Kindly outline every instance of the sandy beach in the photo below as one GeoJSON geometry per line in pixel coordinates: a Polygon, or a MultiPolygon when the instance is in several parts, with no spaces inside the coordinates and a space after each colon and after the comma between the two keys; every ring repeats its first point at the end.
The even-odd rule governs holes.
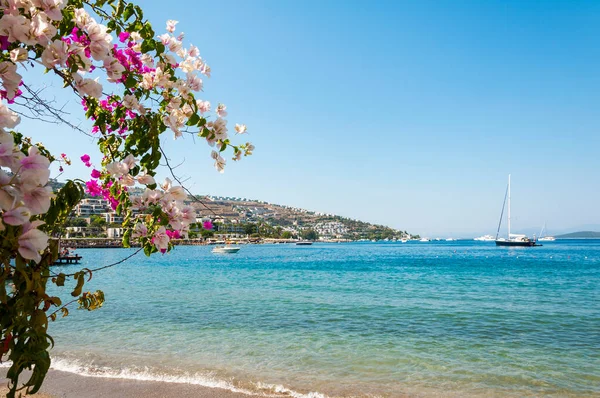
{"type": "MultiPolygon", "coordinates": [[[[248,398],[250,395],[220,389],[181,383],[168,383],[156,381],[141,381],[129,379],[123,379],[82,376],[72,373],[54,370],[50,370],[40,392],[32,397],[41,398],[105,398],[109,397],[132,398],[165,398],[169,397],[188,398],[201,398],[205,397],[218,398],[248,398]]],[[[5,396],[7,390],[6,386],[7,380],[5,379],[6,369],[0,369],[0,375],[3,381],[0,395],[5,396]]]]}

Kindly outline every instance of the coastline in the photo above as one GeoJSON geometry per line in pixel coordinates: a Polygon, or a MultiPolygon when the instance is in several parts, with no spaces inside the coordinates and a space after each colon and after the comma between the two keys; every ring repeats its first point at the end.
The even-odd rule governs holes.
{"type": "MultiPolygon", "coordinates": [[[[48,373],[40,392],[30,397],[43,398],[77,398],[82,397],[91,398],[110,397],[133,398],[160,398],[169,397],[188,398],[203,397],[226,398],[247,398],[259,395],[254,395],[222,389],[184,383],[175,383],[160,381],[151,381],[119,378],[97,377],[85,376],[69,372],[51,369],[48,373]]],[[[5,377],[7,368],[1,368],[0,375],[3,381],[0,390],[0,395],[6,395],[6,385],[7,381],[5,377]]],[[[24,374],[23,380],[27,380],[24,374]]]]}

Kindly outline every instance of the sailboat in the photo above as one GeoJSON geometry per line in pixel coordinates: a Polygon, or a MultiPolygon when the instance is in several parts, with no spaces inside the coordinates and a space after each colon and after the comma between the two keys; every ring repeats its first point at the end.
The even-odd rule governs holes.
{"type": "Polygon", "coordinates": [[[555,237],[551,236],[546,236],[545,237],[544,232],[547,232],[546,228],[546,224],[544,224],[544,225],[538,239],[540,241],[555,241],[556,239],[555,237]]]}
{"type": "Polygon", "coordinates": [[[516,234],[511,234],[510,230],[511,224],[510,225],[511,219],[510,205],[511,193],[510,188],[511,176],[509,173],[508,180],[508,184],[502,209],[501,216],[495,241],[497,246],[529,247],[538,246],[542,246],[536,242],[535,235],[533,239],[529,239],[526,235],[516,234]],[[507,238],[498,238],[502,222],[504,211],[504,207],[508,202],[507,211],[507,219],[508,231],[507,238]]]}

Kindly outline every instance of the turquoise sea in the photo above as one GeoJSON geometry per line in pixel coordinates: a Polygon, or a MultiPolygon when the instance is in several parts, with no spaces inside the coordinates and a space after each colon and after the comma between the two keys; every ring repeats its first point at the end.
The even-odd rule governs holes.
{"type": "MultiPolygon", "coordinates": [[[[87,290],[103,289],[108,302],[96,312],[71,310],[71,315],[50,325],[57,346],[53,350],[53,367],[86,375],[184,382],[271,395],[308,396],[514,397],[533,396],[600,396],[600,241],[584,240],[547,241],[542,248],[498,248],[491,242],[440,242],[317,244],[310,246],[278,245],[247,245],[234,255],[213,254],[210,247],[177,247],[173,252],[149,258],[139,255],[122,264],[96,273],[87,290]]],[[[80,249],[83,265],[62,267],[64,272],[112,263],[131,253],[132,249],[80,249]]]]}

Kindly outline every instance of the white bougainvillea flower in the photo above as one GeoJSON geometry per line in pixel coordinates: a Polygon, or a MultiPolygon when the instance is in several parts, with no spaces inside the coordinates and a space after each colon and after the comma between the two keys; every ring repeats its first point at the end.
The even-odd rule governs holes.
{"type": "Polygon", "coordinates": [[[41,59],[41,63],[46,67],[50,69],[56,66],[56,65],[65,66],[69,56],[69,48],[67,44],[63,41],[58,39],[53,41],[50,45],[46,47],[42,53],[41,59]]]}
{"type": "Polygon", "coordinates": [[[5,12],[0,21],[0,32],[3,36],[7,36],[7,40],[12,43],[18,41],[30,45],[34,45],[36,40],[30,35],[31,21],[23,15],[12,15],[5,12]]]}
{"type": "Polygon", "coordinates": [[[172,186],[168,191],[168,192],[173,199],[177,201],[182,201],[186,199],[187,195],[184,190],[183,187],[179,186],[172,186]]]}
{"type": "Polygon", "coordinates": [[[113,38],[110,34],[107,33],[107,27],[92,20],[85,26],[91,43],[90,44],[89,48],[93,59],[99,61],[103,61],[106,57],[110,55],[111,45],[113,38]]]}
{"type": "Polygon", "coordinates": [[[14,226],[21,225],[25,224],[25,223],[29,222],[31,215],[30,210],[23,206],[19,206],[19,207],[6,211],[2,215],[2,219],[5,224],[14,226]]]}
{"type": "Polygon", "coordinates": [[[237,124],[236,123],[235,128],[237,134],[242,134],[247,133],[247,126],[244,124],[237,124]]]}
{"type": "Polygon", "coordinates": [[[226,116],[227,116],[226,107],[224,104],[219,103],[217,107],[217,108],[216,112],[219,117],[222,118],[226,116]]]}
{"type": "Polygon", "coordinates": [[[17,149],[14,145],[14,140],[12,135],[0,130],[0,166],[9,167],[14,173],[21,168],[20,161],[24,156],[22,152],[17,149]]]}
{"type": "Polygon", "coordinates": [[[44,250],[48,245],[48,236],[43,232],[35,228],[43,223],[40,221],[34,221],[34,222],[24,226],[24,233],[19,237],[18,242],[19,246],[18,251],[22,257],[29,260],[33,260],[38,264],[41,260],[40,252],[44,250]]]}
{"type": "Polygon", "coordinates": [[[143,237],[147,236],[148,230],[147,231],[147,227],[145,224],[138,222],[135,226],[132,235],[132,237],[143,237]]]}
{"type": "Polygon", "coordinates": [[[73,20],[75,23],[79,28],[83,28],[87,25],[92,21],[92,19],[85,9],[81,8],[74,10],[74,18],[73,20]]]}
{"type": "Polygon", "coordinates": [[[158,230],[155,233],[152,238],[152,242],[158,250],[164,253],[168,248],[168,246],[170,239],[168,235],[166,234],[166,230],[164,226],[160,226],[158,230]]]}
{"type": "Polygon", "coordinates": [[[218,152],[213,150],[211,153],[211,157],[215,160],[214,166],[218,172],[223,173],[226,163],[225,159],[221,157],[221,156],[218,152]]]}
{"type": "Polygon", "coordinates": [[[178,21],[174,20],[168,20],[166,24],[166,30],[171,33],[173,33],[175,30],[178,23],[178,21]]]}
{"type": "Polygon", "coordinates": [[[110,174],[113,177],[117,178],[121,177],[129,172],[129,168],[126,163],[120,162],[113,162],[107,165],[106,164],[106,169],[110,174]]]}
{"type": "Polygon", "coordinates": [[[49,166],[50,162],[45,156],[41,155],[37,147],[31,146],[28,151],[28,155],[21,160],[21,168],[20,172],[21,176],[21,184],[25,187],[31,187],[28,190],[36,186],[44,186],[48,181],[50,173],[49,166]]]}
{"type": "Polygon", "coordinates": [[[75,84],[75,88],[80,94],[93,97],[99,99],[102,95],[103,86],[98,82],[98,78],[94,79],[87,78],[83,78],[79,73],[74,73],[73,77],[75,84]]]}
{"type": "Polygon", "coordinates": [[[191,44],[189,51],[188,49],[188,54],[190,57],[194,57],[194,58],[199,56],[200,54],[199,50],[196,46],[192,45],[191,44]]]}
{"type": "Polygon", "coordinates": [[[15,63],[19,62],[23,62],[27,60],[28,58],[28,54],[26,49],[22,48],[15,48],[17,49],[13,49],[10,53],[10,57],[11,61],[15,63]]]}
{"type": "Polygon", "coordinates": [[[11,100],[15,97],[22,79],[22,76],[16,72],[16,65],[11,62],[6,61],[0,63],[0,78],[5,89],[7,93],[5,97],[11,100]]]}
{"type": "Polygon", "coordinates": [[[37,187],[32,190],[24,192],[23,197],[23,201],[26,206],[31,210],[31,214],[36,215],[45,213],[50,209],[51,199],[54,195],[50,186],[45,186],[43,187],[37,187]]]}
{"type": "Polygon", "coordinates": [[[210,102],[209,101],[205,101],[197,100],[197,105],[199,112],[201,112],[203,114],[209,112],[210,112],[211,106],[210,102]]]}
{"type": "Polygon", "coordinates": [[[156,183],[156,182],[153,176],[147,174],[143,174],[145,175],[138,176],[137,181],[138,179],[138,183],[146,185],[152,185],[156,183]]]}
{"type": "MultiPolygon", "coordinates": [[[[7,128],[11,129],[15,127],[19,124],[20,120],[20,116],[14,112],[9,109],[4,103],[0,102],[0,128],[7,128]]],[[[12,142],[12,137],[11,140],[12,142]]]]}
{"type": "Polygon", "coordinates": [[[128,170],[128,171],[135,167],[137,161],[133,155],[132,154],[128,154],[123,160],[122,162],[127,166],[128,170]]]}

